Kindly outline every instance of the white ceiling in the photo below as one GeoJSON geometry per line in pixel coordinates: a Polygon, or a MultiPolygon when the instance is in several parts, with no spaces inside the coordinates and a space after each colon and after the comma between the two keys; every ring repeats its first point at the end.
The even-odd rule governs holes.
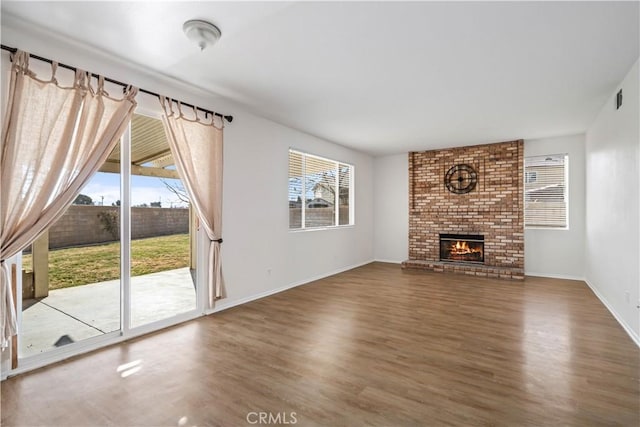
{"type": "Polygon", "coordinates": [[[300,130],[374,155],[583,132],[639,56],[639,2],[298,2],[14,2],[2,0],[2,25],[16,21],[28,22],[86,44],[243,104],[248,110],[300,130]],[[208,19],[222,29],[222,39],[214,47],[201,52],[182,33],[182,23],[189,19],[208,19]]]}

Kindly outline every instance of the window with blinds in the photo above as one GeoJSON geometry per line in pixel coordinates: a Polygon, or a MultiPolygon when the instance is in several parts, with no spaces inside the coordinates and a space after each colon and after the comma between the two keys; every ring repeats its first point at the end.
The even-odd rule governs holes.
{"type": "Polygon", "coordinates": [[[353,224],[353,204],[352,200],[353,166],[348,164],[289,149],[289,178],[288,182],[289,222],[289,229],[302,229],[340,226],[353,224]]]}
{"type": "Polygon", "coordinates": [[[568,156],[564,154],[542,156],[526,157],[524,174],[525,178],[525,204],[524,208],[525,218],[525,226],[530,227],[568,228],[568,193],[567,189],[568,179],[568,156]]]}

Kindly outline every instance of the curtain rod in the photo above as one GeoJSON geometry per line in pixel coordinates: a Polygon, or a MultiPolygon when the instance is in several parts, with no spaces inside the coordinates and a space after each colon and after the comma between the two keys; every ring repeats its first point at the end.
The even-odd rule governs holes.
{"type": "MultiPolygon", "coordinates": [[[[207,114],[212,114],[225,120],[230,123],[233,121],[233,116],[229,115],[225,115],[199,107],[180,101],[178,101],[181,105],[199,110],[207,114]]],[[[54,62],[53,60],[29,53],[29,57],[51,64],[54,62]]],[[[125,87],[130,86],[127,84],[110,78],[104,77],[104,80],[111,83],[125,87]]],[[[17,52],[17,48],[7,46],[5,44],[0,45],[1,49],[13,53],[17,52]]],[[[139,88],[137,91],[160,98],[159,94],[145,89],[139,88]]],[[[58,66],[75,72],[77,68],[66,64],[58,63],[58,66]]],[[[98,74],[90,73],[91,76],[98,77],[98,74]]]]}

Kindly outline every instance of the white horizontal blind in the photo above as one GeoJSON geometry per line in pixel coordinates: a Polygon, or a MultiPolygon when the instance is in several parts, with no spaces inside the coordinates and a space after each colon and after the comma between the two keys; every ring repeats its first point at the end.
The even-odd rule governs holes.
{"type": "Polygon", "coordinates": [[[350,165],[340,163],[339,166],[339,209],[338,213],[339,217],[339,225],[347,225],[352,223],[352,211],[350,207],[351,179],[352,169],[350,165]]]}
{"type": "Polygon", "coordinates": [[[568,224],[568,199],[567,194],[568,158],[566,154],[529,157],[525,157],[525,226],[534,227],[566,228],[568,224]]]}
{"type": "Polygon", "coordinates": [[[289,203],[289,229],[298,229],[302,228],[303,220],[303,194],[305,194],[303,175],[303,154],[289,150],[289,183],[288,187],[289,203]]]}
{"type": "Polygon", "coordinates": [[[288,185],[289,229],[300,229],[348,225],[352,223],[351,188],[353,169],[350,165],[293,150],[289,150],[289,181],[288,185]]]}

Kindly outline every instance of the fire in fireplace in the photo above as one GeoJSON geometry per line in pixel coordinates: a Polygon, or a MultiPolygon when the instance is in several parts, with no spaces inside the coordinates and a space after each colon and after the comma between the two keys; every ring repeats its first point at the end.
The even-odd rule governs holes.
{"type": "Polygon", "coordinates": [[[445,234],[440,234],[440,260],[443,261],[457,262],[484,263],[484,236],[480,235],[445,234]]]}

